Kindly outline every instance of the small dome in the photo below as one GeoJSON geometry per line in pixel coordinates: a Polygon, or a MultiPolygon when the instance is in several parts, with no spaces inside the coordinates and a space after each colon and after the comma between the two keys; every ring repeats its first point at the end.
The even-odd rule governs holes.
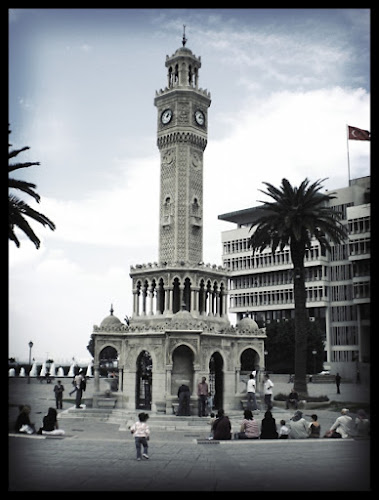
{"type": "Polygon", "coordinates": [[[256,322],[251,318],[247,316],[243,318],[237,323],[236,328],[241,331],[245,331],[252,332],[258,330],[259,328],[256,322]]]}
{"type": "Polygon", "coordinates": [[[173,318],[178,319],[186,320],[191,319],[193,319],[192,314],[188,311],[183,309],[174,314],[173,318]]]}
{"type": "Polygon", "coordinates": [[[192,51],[188,48],[183,46],[177,49],[174,55],[193,55],[192,51]]]}
{"type": "Polygon", "coordinates": [[[113,308],[111,305],[110,315],[103,319],[100,325],[101,328],[105,328],[118,327],[123,324],[121,322],[117,317],[113,315],[113,308]]]}

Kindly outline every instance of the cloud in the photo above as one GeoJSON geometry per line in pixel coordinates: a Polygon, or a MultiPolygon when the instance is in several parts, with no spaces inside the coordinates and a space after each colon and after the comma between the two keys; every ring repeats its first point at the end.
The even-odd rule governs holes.
{"type": "MultiPolygon", "coordinates": [[[[43,246],[42,251],[36,250],[20,263],[12,269],[12,278],[9,289],[9,310],[11,335],[9,339],[9,355],[20,356],[23,351],[27,360],[27,345],[30,340],[34,341],[33,356],[39,361],[45,360],[47,355],[56,359],[69,359],[73,356],[80,357],[90,357],[86,347],[90,338],[94,324],[99,324],[109,313],[109,309],[112,302],[117,316],[123,321],[124,315],[130,311],[132,297],[128,268],[114,265],[108,260],[106,271],[95,266],[90,270],[86,270],[66,255],[65,251],[48,249],[43,246]]],[[[19,250],[9,249],[14,261],[16,253],[28,253],[28,246],[26,242],[19,250]]]]}
{"type": "Polygon", "coordinates": [[[57,228],[54,234],[49,235],[49,240],[64,241],[104,247],[121,247],[138,248],[142,246],[151,246],[157,239],[159,188],[159,157],[155,158],[142,158],[138,160],[114,159],[110,172],[106,175],[107,185],[112,183],[109,177],[113,178],[113,189],[97,189],[90,192],[81,199],[63,200],[43,197],[44,212],[55,222],[57,228]]]}

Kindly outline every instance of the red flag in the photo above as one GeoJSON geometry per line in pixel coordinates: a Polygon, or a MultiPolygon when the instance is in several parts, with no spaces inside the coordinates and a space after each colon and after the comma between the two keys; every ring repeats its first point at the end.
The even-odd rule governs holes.
{"type": "Polygon", "coordinates": [[[370,141],[370,132],[365,130],[360,129],[356,127],[354,127],[348,126],[348,139],[351,140],[366,140],[370,141]]]}

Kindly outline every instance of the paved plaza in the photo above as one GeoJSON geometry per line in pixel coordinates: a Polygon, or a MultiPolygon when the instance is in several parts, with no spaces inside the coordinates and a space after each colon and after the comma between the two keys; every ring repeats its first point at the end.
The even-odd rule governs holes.
{"type": "MultiPolygon", "coordinates": [[[[31,419],[39,428],[48,408],[55,405],[53,390],[54,384],[39,383],[35,378],[27,385],[27,379],[9,378],[9,491],[197,491],[371,491],[370,470],[370,441],[357,439],[337,440],[318,439],[298,440],[273,440],[214,442],[208,440],[209,426],[207,418],[150,414],[151,438],[149,442],[149,460],[137,461],[134,440],[127,427],[135,419],[138,412],[127,412],[121,409],[107,412],[96,411],[88,407],[84,410],[73,410],[73,400],[65,399],[59,414],[59,426],[67,432],[64,437],[29,436],[15,435],[12,428],[16,417],[18,404],[30,404],[32,408],[31,419]]],[[[309,384],[308,388],[310,395],[325,394],[342,406],[349,401],[355,409],[360,402],[367,408],[369,391],[356,384],[341,385],[341,395],[336,395],[334,384],[309,384]]],[[[340,414],[334,405],[329,408],[305,410],[304,414],[317,413],[324,433],[340,414]]],[[[288,421],[293,412],[274,406],[273,413],[277,423],[283,418],[288,421]]],[[[233,433],[238,431],[243,411],[230,413],[233,433]]],[[[288,392],[289,385],[279,381],[275,384],[277,392],[288,392]]],[[[62,378],[67,397],[71,388],[71,379],[62,378]]],[[[90,379],[86,396],[90,400],[93,383],[90,379]]],[[[263,417],[263,412],[255,416],[259,423],[263,417]]]]}

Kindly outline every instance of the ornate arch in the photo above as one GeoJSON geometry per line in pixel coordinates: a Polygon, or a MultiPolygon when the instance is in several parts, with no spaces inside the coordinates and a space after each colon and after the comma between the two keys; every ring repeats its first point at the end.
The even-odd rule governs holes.
{"type": "Polygon", "coordinates": [[[169,344],[169,348],[167,353],[168,357],[168,364],[173,364],[173,354],[176,349],[182,345],[188,347],[192,352],[194,357],[193,361],[194,365],[199,363],[199,357],[198,348],[199,348],[197,339],[195,339],[191,342],[192,339],[186,339],[170,338],[169,344]]]}

